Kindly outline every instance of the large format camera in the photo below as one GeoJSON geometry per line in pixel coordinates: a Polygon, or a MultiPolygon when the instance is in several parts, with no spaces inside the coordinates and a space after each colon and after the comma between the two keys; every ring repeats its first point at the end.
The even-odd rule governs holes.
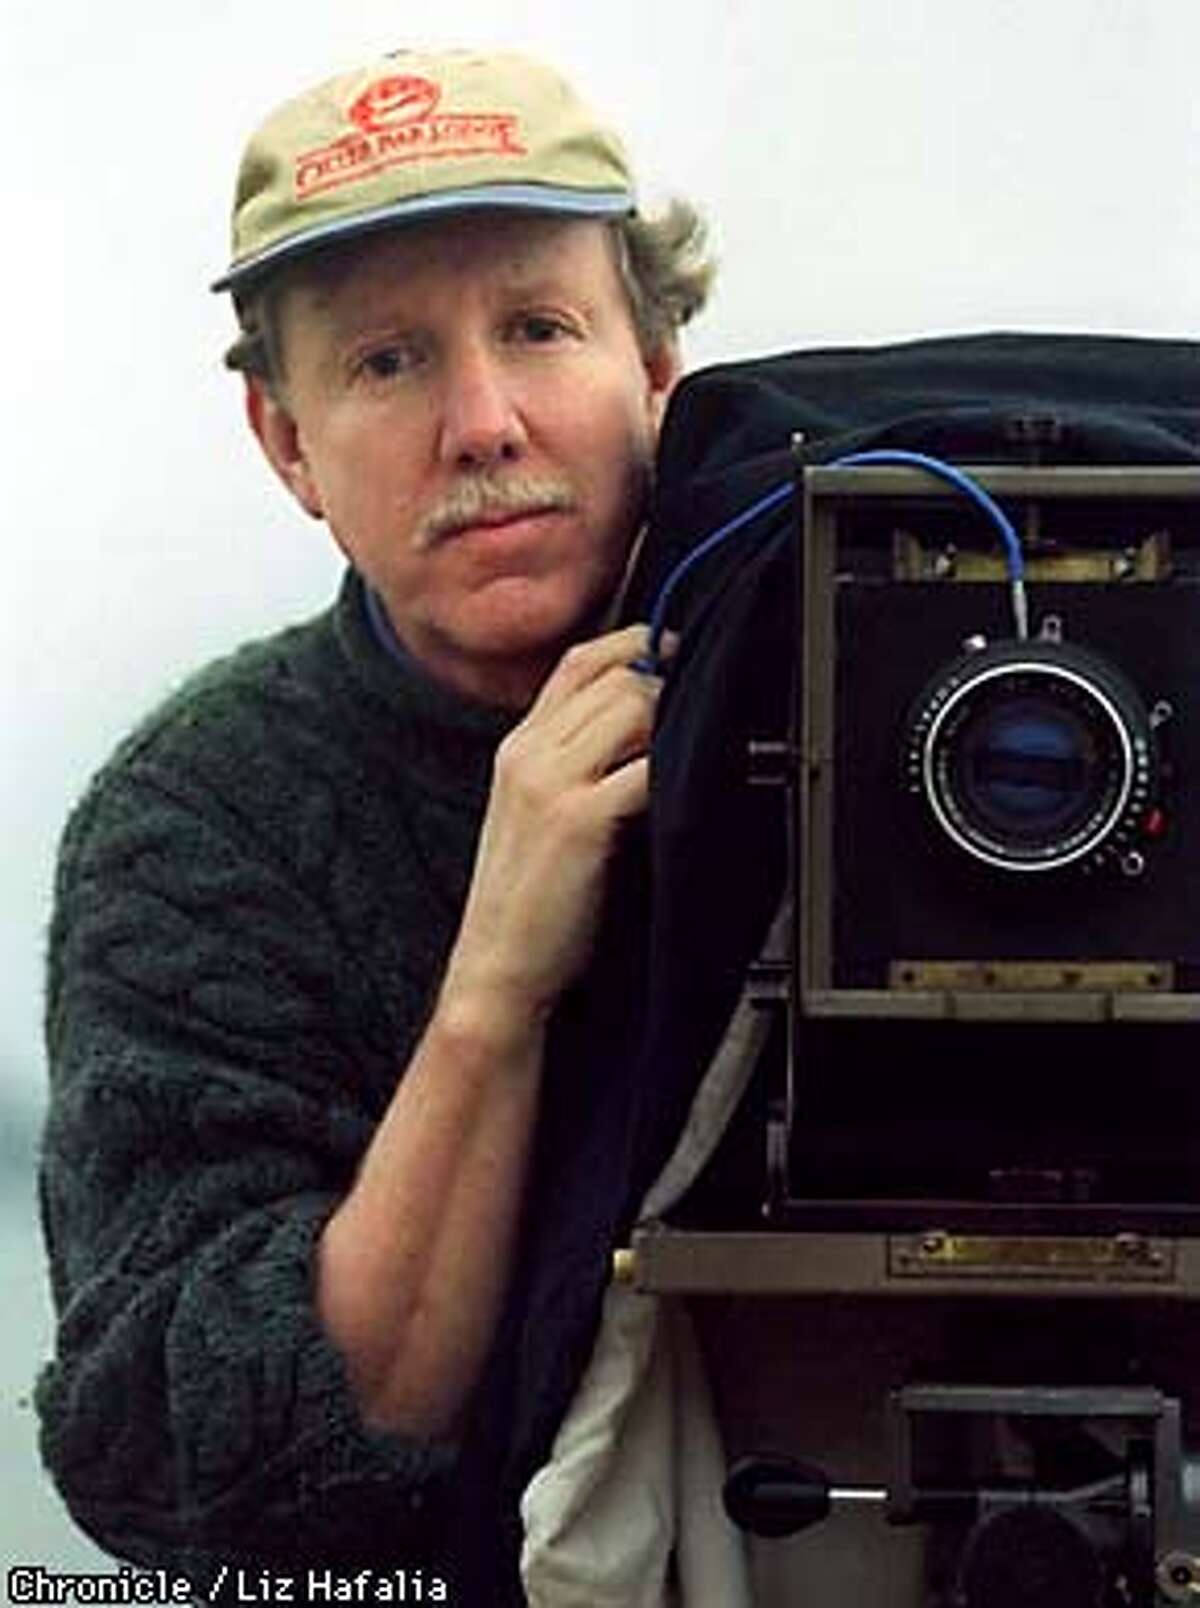
{"type": "Polygon", "coordinates": [[[805,471],[795,783],[795,938],[789,975],[790,1064],[777,1118],[772,1204],[781,1222],[929,1226],[931,1205],[956,1227],[1095,1234],[1187,1232],[1200,1217],[1200,1086],[1191,1069],[1200,1011],[1200,478],[1192,469],[994,469],[971,480],[1012,511],[1024,563],[1023,602],[992,526],[960,495],[914,468],[820,468],[805,471]]]}
{"type": "MultiPolygon", "coordinates": [[[[964,467],[977,496],[908,462],[811,466],[797,445],[796,667],[793,727],[754,746],[754,778],[777,781],[790,843],[790,932],[755,965],[747,987],[777,1022],[766,1080],[763,1230],[728,1234],[650,1229],[637,1240],[638,1278],[650,1288],[1008,1300],[1026,1306],[1034,1326],[1081,1299],[1096,1309],[1184,1313],[1200,1287],[1200,469],[1180,467],[964,467]],[[1020,549],[1007,552],[980,503],[1006,510],[1020,549]]],[[[1185,1602],[1200,1596],[1200,1513],[1176,1397],[1123,1379],[999,1379],[984,1376],[908,1384],[892,1398],[889,1488],[874,1493],[896,1523],[928,1523],[955,1551],[943,1601],[956,1607],[1185,1602]]],[[[839,1494],[819,1471],[777,1456],[735,1468],[726,1499],[737,1520],[762,1534],[789,1534],[823,1515],[839,1494]]]]}

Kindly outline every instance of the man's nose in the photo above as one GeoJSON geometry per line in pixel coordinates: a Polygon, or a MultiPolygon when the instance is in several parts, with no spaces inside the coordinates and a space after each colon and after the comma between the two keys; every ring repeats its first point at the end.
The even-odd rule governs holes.
{"type": "Polygon", "coordinates": [[[441,424],[441,454],[443,461],[458,469],[479,469],[522,457],[528,437],[501,355],[481,346],[460,351],[446,367],[441,424]]]}

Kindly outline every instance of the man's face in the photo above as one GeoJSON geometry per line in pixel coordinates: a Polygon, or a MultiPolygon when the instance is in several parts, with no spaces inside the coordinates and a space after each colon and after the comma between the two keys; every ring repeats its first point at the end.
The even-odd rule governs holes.
{"type": "Polygon", "coordinates": [[[250,417],[274,464],[308,512],[324,519],[352,563],[382,597],[400,640],[437,677],[473,697],[518,707],[528,702],[565,645],[593,627],[618,584],[643,509],[662,404],[678,372],[673,348],[647,357],[639,345],[605,225],[593,221],[485,215],[369,238],[331,271],[304,278],[286,292],[280,316],[285,375],[278,401],[252,388],[250,417]]]}

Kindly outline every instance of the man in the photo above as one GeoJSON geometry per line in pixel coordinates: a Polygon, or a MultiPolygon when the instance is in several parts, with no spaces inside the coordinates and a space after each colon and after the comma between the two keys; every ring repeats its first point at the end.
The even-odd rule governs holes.
{"type": "Polygon", "coordinates": [[[229,360],[245,374],[247,418],[271,466],[306,513],[325,523],[352,567],[333,611],[211,667],[136,732],[90,789],[65,835],[51,941],[48,1033],[54,1085],[44,1164],[45,1221],[60,1322],[56,1357],[38,1387],[45,1457],[79,1521],[113,1552],[211,1584],[317,1567],[462,1569],[460,1601],[513,1599],[513,1512],[490,1510],[505,1380],[504,1316],[530,1188],[554,1007],[588,964],[622,827],[643,812],[658,679],[635,668],[645,629],[605,629],[645,508],[658,426],[679,367],[675,330],[702,302],[709,278],[693,213],[677,206],[657,225],[638,218],[627,159],[558,77],[528,60],[463,54],[393,56],[323,85],[275,112],[249,143],[238,182],[232,266],[216,287],[233,292],[242,332],[229,360]]]}

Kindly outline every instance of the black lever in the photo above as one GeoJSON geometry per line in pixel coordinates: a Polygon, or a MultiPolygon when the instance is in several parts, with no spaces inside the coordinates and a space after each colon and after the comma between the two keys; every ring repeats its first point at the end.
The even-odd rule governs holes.
{"type": "MultiPolygon", "coordinates": [[[[833,1507],[855,1504],[889,1505],[890,1495],[886,1489],[861,1486],[833,1486],[823,1469],[780,1454],[761,1454],[744,1458],[733,1464],[723,1489],[724,1506],[730,1519],[742,1529],[759,1536],[775,1538],[796,1534],[828,1517],[833,1507]]],[[[981,1492],[977,1490],[922,1490],[906,1522],[951,1518],[970,1521],[978,1511],[981,1492]]]]}
{"type": "Polygon", "coordinates": [[[851,1501],[885,1503],[888,1492],[877,1488],[833,1487],[822,1469],[784,1455],[764,1454],[744,1458],[735,1463],[726,1479],[723,1492],[724,1505],[729,1518],[741,1528],[755,1535],[775,1538],[795,1534],[826,1519],[835,1503],[851,1501]]]}

